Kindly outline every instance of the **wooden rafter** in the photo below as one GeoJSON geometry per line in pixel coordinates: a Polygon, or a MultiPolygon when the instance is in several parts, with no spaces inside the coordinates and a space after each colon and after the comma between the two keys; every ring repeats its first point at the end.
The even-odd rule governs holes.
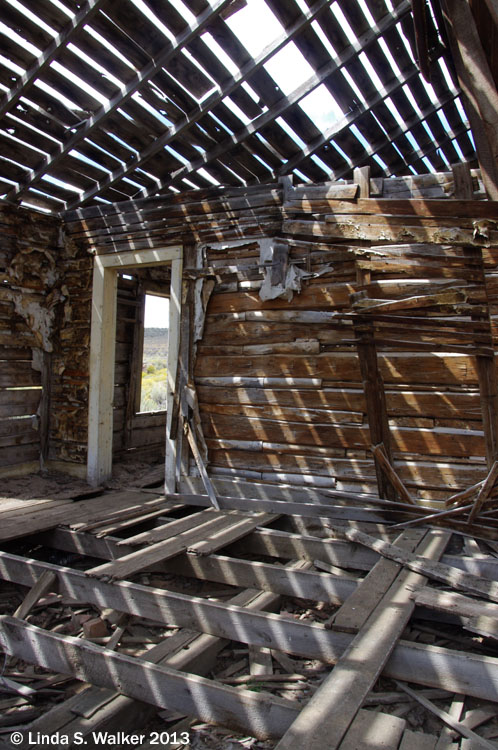
{"type": "Polygon", "coordinates": [[[105,105],[104,105],[94,114],[59,148],[45,158],[40,166],[31,172],[28,181],[20,184],[7,195],[10,200],[19,199],[27,189],[37,183],[39,179],[63,159],[83,139],[89,137],[96,128],[101,126],[106,119],[126,103],[141,86],[150,79],[202,31],[207,27],[209,23],[227,7],[232,0],[219,0],[213,8],[210,7],[199,16],[196,23],[192,27],[188,26],[186,30],[178,36],[174,44],[165,44],[163,51],[152,60],[120,91],[105,105]]]}
{"type": "Polygon", "coordinates": [[[465,0],[442,0],[443,9],[452,47],[453,56],[473,133],[484,182],[490,199],[498,200],[498,94],[479,36],[469,3],[465,0]]]}
{"type": "MultiPolygon", "coordinates": [[[[297,168],[307,159],[356,123],[368,110],[372,110],[412,80],[418,75],[418,70],[415,69],[400,78],[393,80],[392,84],[380,90],[373,100],[366,105],[361,106],[328,129],[316,140],[302,148],[301,153],[286,162],[282,167],[282,173],[288,173],[297,168]]],[[[454,89],[450,89],[447,94],[440,98],[438,103],[422,110],[423,116],[427,118],[436,113],[444,106],[458,96],[459,92],[454,89]]],[[[391,139],[393,140],[406,133],[419,122],[419,117],[415,116],[404,123],[404,127],[398,126],[391,133],[391,139]]],[[[379,140],[364,146],[365,150],[369,156],[372,156],[385,146],[387,142],[379,140]]],[[[335,179],[340,179],[351,171],[351,166],[349,165],[343,169],[334,173],[335,179]]],[[[427,150],[421,151],[413,148],[414,156],[421,158],[427,154],[427,150]]],[[[444,144],[440,139],[435,145],[437,149],[444,144]]],[[[456,137],[453,132],[450,137],[456,137]]]]}
{"type": "MultiPolygon", "coordinates": [[[[174,174],[175,181],[185,177],[222,155],[230,148],[241,143],[266,125],[283,115],[319,86],[325,77],[342,68],[358,54],[376,41],[410,11],[410,0],[405,0],[398,7],[347,49],[342,55],[334,57],[315,74],[287,96],[282,98],[275,104],[256,118],[244,128],[216,146],[194,162],[187,165],[174,174]]],[[[274,55],[276,51],[313,20],[309,11],[294,27],[286,32],[285,37],[250,63],[231,79],[224,90],[215,94],[207,99],[203,106],[183,119],[161,137],[158,138],[140,153],[137,157],[113,172],[106,178],[84,193],[81,199],[68,206],[68,210],[88,201],[100,192],[132,172],[139,166],[144,164],[168,144],[187,130],[227,96],[235,90],[274,55]]],[[[167,187],[172,180],[158,180],[155,191],[167,187]]],[[[149,195],[152,191],[142,190],[143,197],[149,195]]],[[[315,14],[324,7],[321,1],[315,14]]]]}
{"type": "Polygon", "coordinates": [[[0,119],[8,111],[14,108],[21,97],[25,96],[33,84],[42,74],[62,49],[66,47],[72,39],[91,19],[99,9],[104,0],[88,0],[84,5],[61,32],[57,35],[49,45],[22,76],[14,87],[5,94],[0,104],[0,119]]]}

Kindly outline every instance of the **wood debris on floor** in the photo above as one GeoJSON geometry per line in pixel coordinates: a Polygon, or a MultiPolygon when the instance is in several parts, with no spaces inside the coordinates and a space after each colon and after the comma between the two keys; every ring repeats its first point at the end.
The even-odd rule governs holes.
{"type": "Polygon", "coordinates": [[[5,656],[0,683],[0,747],[13,747],[10,739],[16,731],[24,738],[15,747],[33,747],[33,738],[59,735],[59,747],[77,747],[80,736],[91,745],[96,736],[110,741],[120,733],[141,735],[140,747],[154,747],[154,737],[161,737],[160,746],[206,750],[333,750],[466,750],[498,748],[498,607],[496,522],[477,505],[492,479],[483,482],[467,519],[472,532],[481,527],[487,532],[468,535],[452,524],[432,526],[431,511],[416,506],[370,499],[347,504],[335,497],[317,509],[312,492],[300,491],[296,501],[219,496],[220,510],[211,507],[207,495],[163,495],[152,490],[115,490],[74,502],[32,504],[7,507],[0,515],[0,644],[5,656]]]}

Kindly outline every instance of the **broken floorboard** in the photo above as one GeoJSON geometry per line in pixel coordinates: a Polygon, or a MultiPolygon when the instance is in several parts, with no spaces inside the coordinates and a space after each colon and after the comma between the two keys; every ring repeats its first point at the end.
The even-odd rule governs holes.
{"type": "MultiPolygon", "coordinates": [[[[174,496],[172,505],[166,505],[165,515],[175,507],[183,517],[169,520],[151,518],[166,500],[156,497],[145,507],[143,516],[136,512],[136,503],[110,509],[76,524],[76,529],[52,527],[33,541],[101,560],[115,570],[131,555],[143,556],[139,568],[130,567],[125,574],[131,576],[154,567],[154,579],[164,571],[184,574],[195,581],[210,580],[233,586],[253,587],[266,592],[262,597],[284,595],[336,605],[357,591],[358,581],[339,575],[279,567],[278,563],[240,558],[241,554],[281,559],[318,559],[347,568],[368,571],[374,566],[385,568],[387,561],[375,551],[355,542],[338,540],[342,528],[333,529],[333,539],[322,539],[257,526],[265,519],[268,524],[275,519],[264,510],[249,513],[245,508],[206,510],[207,504],[186,505],[186,496],[174,496]],[[210,519],[223,519],[223,528],[199,536],[193,518],[210,519]],[[103,529],[116,527],[130,538],[101,535],[103,529]],[[184,534],[173,558],[165,547],[184,534]],[[143,532],[144,515],[155,527],[143,532]],[[92,534],[78,529],[91,527],[92,534]]],[[[354,642],[354,635],[329,629],[321,625],[270,612],[254,611],[236,601],[222,602],[168,590],[167,576],[163,588],[122,580],[100,580],[82,571],[0,552],[0,577],[18,584],[31,587],[45,571],[54,575],[60,595],[151,621],[203,633],[200,637],[235,641],[252,649],[267,649],[292,663],[296,657],[319,660],[323,664],[339,664],[354,642]]],[[[65,654],[76,655],[83,667],[65,663],[81,680],[91,676],[96,655],[104,655],[102,663],[112,667],[104,674],[112,690],[116,679],[130,679],[138,685],[150,678],[155,685],[177,684],[176,690],[202,700],[207,695],[208,709],[198,710],[195,700],[195,717],[236,727],[255,736],[281,736],[297,717],[297,705],[268,696],[267,705],[249,698],[249,712],[241,717],[237,714],[246,697],[242,691],[220,692],[215,681],[190,683],[183,672],[165,675],[150,670],[144,659],[134,659],[129,666],[124,654],[96,647],[87,648],[85,642],[37,629],[31,625],[10,619],[3,621],[5,645],[11,650],[29,648],[23,658],[39,659],[38,646],[48,644],[43,658],[55,651],[53,666],[58,672],[65,654]],[[23,634],[17,646],[12,643],[11,633],[23,634]],[[227,716],[231,709],[238,716],[227,716]]],[[[498,701],[498,660],[493,657],[460,651],[400,640],[388,656],[382,675],[403,680],[410,679],[421,685],[461,692],[479,698],[498,701]]],[[[445,555],[444,562],[478,565],[494,577],[498,561],[445,555]]],[[[340,749],[355,747],[354,733],[363,722],[372,722],[361,709],[343,740],[340,749]]],[[[375,651],[380,642],[367,617],[355,627],[366,627],[375,651]]],[[[372,593],[371,608],[381,607],[383,593],[380,589],[372,593]]],[[[421,577],[403,570],[399,579],[421,577]]],[[[415,603],[410,597],[405,609],[410,612],[415,603]]],[[[399,569],[400,561],[388,564],[399,569]]],[[[405,533],[421,534],[419,529],[405,533]]]]}

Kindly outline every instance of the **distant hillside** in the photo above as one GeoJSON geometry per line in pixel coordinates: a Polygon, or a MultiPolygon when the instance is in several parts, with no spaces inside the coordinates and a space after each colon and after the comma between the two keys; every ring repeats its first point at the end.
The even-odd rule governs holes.
{"type": "Polygon", "coordinates": [[[161,366],[166,366],[166,359],[167,357],[169,332],[167,328],[158,328],[152,327],[144,329],[144,355],[143,359],[144,365],[144,371],[149,364],[153,363],[156,367],[161,366]]]}
{"type": "Polygon", "coordinates": [[[144,342],[141,391],[141,400],[140,411],[154,411],[166,409],[166,392],[168,337],[169,332],[167,328],[152,328],[144,328],[144,342]]]}
{"type": "Polygon", "coordinates": [[[148,327],[144,327],[144,335],[146,339],[149,338],[168,336],[168,328],[148,327]]]}

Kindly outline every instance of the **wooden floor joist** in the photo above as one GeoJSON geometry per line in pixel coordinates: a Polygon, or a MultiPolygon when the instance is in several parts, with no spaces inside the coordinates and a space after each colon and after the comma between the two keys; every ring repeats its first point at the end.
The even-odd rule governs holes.
{"type": "MultiPolygon", "coordinates": [[[[56,574],[60,592],[84,602],[147,618],[156,622],[165,622],[221,637],[279,650],[329,663],[335,663],[350,643],[351,635],[326,630],[323,626],[306,624],[301,621],[283,618],[278,615],[250,612],[243,608],[122,581],[97,583],[83,572],[0,552],[0,575],[5,580],[29,586],[47,569],[56,574]]],[[[461,652],[400,641],[394,650],[384,670],[386,676],[402,679],[408,673],[413,674],[419,684],[460,692],[487,700],[498,700],[498,659],[468,653],[465,663],[465,670],[460,674],[461,652]]]]}
{"type": "MultiPolygon", "coordinates": [[[[25,606],[43,590],[43,582],[48,579],[52,591],[76,601],[181,629],[139,659],[113,649],[121,634],[115,633],[108,648],[46,630],[14,617],[0,618],[0,643],[6,653],[94,685],[80,700],[83,714],[97,710],[95,722],[74,716],[69,706],[54,707],[53,721],[74,731],[96,725],[114,728],[136,716],[134,699],[149,705],[144,716],[160,708],[167,709],[259,737],[279,739],[278,750],[321,750],[325,733],[331,748],[356,750],[377,736],[381,724],[393,747],[414,745],[403,720],[364,710],[362,705],[380,675],[425,686],[498,702],[498,658],[459,651],[400,639],[412,615],[424,616],[420,606],[442,610],[442,620],[454,612],[467,629],[495,637],[496,619],[493,606],[482,598],[495,598],[497,559],[483,555],[477,545],[465,544],[463,555],[443,554],[452,531],[411,528],[390,544],[392,526],[375,521],[365,527],[382,536],[382,540],[346,524],[347,507],[337,506],[344,514],[338,525],[326,518],[317,523],[321,533],[331,532],[330,539],[263,526],[275,522],[304,532],[311,516],[289,516],[277,513],[287,501],[267,500],[264,509],[249,509],[220,495],[222,510],[213,509],[207,497],[197,496],[189,506],[185,496],[153,497],[145,493],[112,496],[109,508],[82,505],[71,528],[61,527],[60,510],[40,515],[43,534],[27,538],[54,550],[80,554],[81,568],[88,558],[89,570],[65,567],[0,551],[0,579],[33,589],[25,606]],[[182,671],[207,673],[221,647],[231,641],[247,645],[251,677],[267,678],[276,663],[288,663],[292,672],[297,659],[311,659],[335,666],[304,707],[272,695],[239,688],[245,678],[231,686],[182,671]],[[267,611],[281,596],[340,607],[325,624],[267,611]],[[167,585],[172,573],[198,583],[206,581],[245,589],[227,601],[182,593],[167,585]],[[480,600],[425,588],[418,595],[413,591],[426,584],[426,575],[481,595],[480,600]],[[122,579],[152,568],[154,577],[166,574],[162,588],[122,579]],[[327,573],[309,570],[314,560],[320,561],[327,573]],[[148,498],[141,515],[138,501],[148,498]],[[121,538],[105,532],[109,529],[123,534],[121,538]]],[[[51,725],[49,717],[36,723],[42,729],[51,725]]],[[[275,677],[287,686],[284,673],[275,677]]],[[[26,528],[31,532],[35,514],[26,528]]]]}
{"type": "MultiPolygon", "coordinates": [[[[354,639],[278,745],[276,750],[321,750],[325,736],[328,750],[337,750],[369,692],[376,682],[396,643],[409,620],[415,605],[411,597],[411,590],[424,579],[419,575],[401,570],[401,566],[397,566],[398,576],[392,585],[386,580],[385,593],[368,601],[370,586],[367,577],[356,592],[364,591],[365,603],[365,619],[354,639]]],[[[416,548],[419,553],[436,559],[440,557],[449,541],[451,532],[429,532],[424,540],[424,534],[405,532],[400,541],[401,546],[415,547],[417,541],[422,540],[416,548]]],[[[349,607],[347,600],[344,607],[349,607]]]]}

